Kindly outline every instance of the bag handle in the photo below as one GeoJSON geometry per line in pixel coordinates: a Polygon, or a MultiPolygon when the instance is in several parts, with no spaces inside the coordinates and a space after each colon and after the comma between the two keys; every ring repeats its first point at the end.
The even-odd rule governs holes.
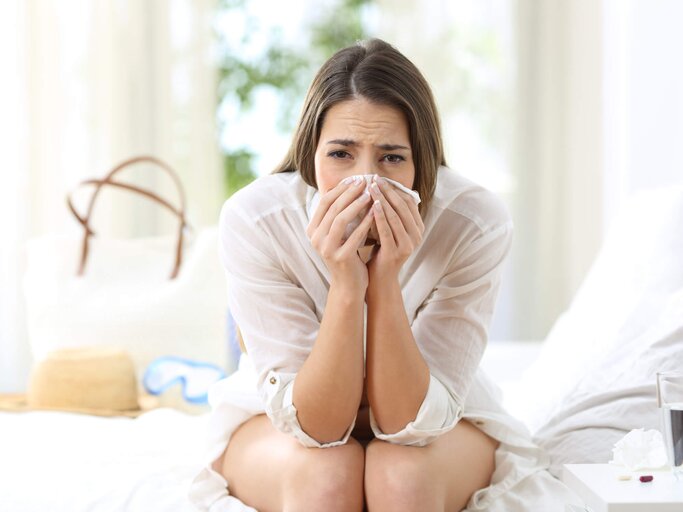
{"type": "Polygon", "coordinates": [[[182,260],[184,227],[188,226],[186,221],[184,192],[181,182],[176,173],[168,164],[154,157],[144,155],[131,158],[122,162],[115,167],[102,179],[88,179],[83,181],[71,192],[67,194],[67,205],[72,213],[83,227],[84,232],[81,255],[77,275],[83,275],[89,252],[89,239],[96,234],[90,227],[90,220],[96,199],[102,187],[108,185],[127,190],[146,196],[169,210],[178,217],[179,222],[178,227],[174,266],[170,275],[169,279],[176,279],[182,260]],[[120,182],[113,179],[114,175],[127,167],[140,162],[145,162],[155,164],[170,175],[177,189],[180,199],[180,208],[176,208],[153,192],[130,184],[120,182]],[[74,207],[72,200],[72,195],[75,190],[85,185],[94,185],[95,189],[89,203],[85,216],[81,216],[74,207]]]}

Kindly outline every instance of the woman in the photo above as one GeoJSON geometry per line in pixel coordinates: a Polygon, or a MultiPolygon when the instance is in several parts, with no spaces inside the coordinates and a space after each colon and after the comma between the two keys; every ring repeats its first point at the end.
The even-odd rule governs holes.
{"type": "Polygon", "coordinates": [[[510,247],[512,228],[508,212],[493,195],[445,167],[438,116],[429,86],[414,65],[390,45],[376,39],[338,51],[320,70],[311,85],[289,153],[274,174],[255,181],[227,201],[221,214],[221,255],[228,282],[229,307],[242,332],[247,351],[238,372],[212,389],[211,464],[195,481],[190,497],[201,509],[222,510],[297,511],[445,511],[493,509],[497,497],[545,464],[522,426],[507,415],[498,404],[495,388],[476,370],[486,344],[487,330],[499,287],[501,267],[510,247]]]}

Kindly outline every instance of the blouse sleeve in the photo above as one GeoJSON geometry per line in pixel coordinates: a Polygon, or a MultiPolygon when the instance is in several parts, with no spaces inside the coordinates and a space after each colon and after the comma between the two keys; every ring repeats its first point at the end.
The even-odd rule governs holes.
{"type": "Polygon", "coordinates": [[[512,223],[508,222],[487,232],[483,232],[467,243],[464,250],[455,252],[445,274],[422,305],[412,325],[412,333],[430,370],[430,381],[428,390],[415,419],[400,431],[392,434],[385,434],[378,428],[371,411],[370,420],[371,426],[377,438],[397,444],[420,446],[426,445],[454,427],[463,415],[465,399],[486,345],[488,327],[494,308],[500,285],[502,264],[510,248],[512,236],[512,223]]]}
{"type": "Polygon", "coordinates": [[[308,356],[317,337],[320,325],[313,302],[306,292],[283,269],[272,243],[259,221],[248,218],[246,214],[229,201],[224,205],[220,218],[220,238],[219,254],[226,274],[228,293],[228,306],[241,332],[247,351],[257,373],[257,386],[267,415],[278,430],[292,435],[304,445],[311,447],[325,447],[343,444],[347,441],[355,422],[351,424],[342,439],[329,443],[321,444],[303,431],[297,417],[297,412],[292,400],[295,377],[308,356]]]}

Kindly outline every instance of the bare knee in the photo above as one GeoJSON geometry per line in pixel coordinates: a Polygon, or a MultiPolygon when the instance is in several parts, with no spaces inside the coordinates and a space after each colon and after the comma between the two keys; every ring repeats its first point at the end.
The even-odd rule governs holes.
{"type": "Polygon", "coordinates": [[[287,475],[283,480],[283,487],[282,491],[284,512],[327,511],[362,511],[363,505],[364,450],[352,437],[346,445],[329,448],[309,448],[301,451],[293,461],[287,475]]]}
{"type": "Polygon", "coordinates": [[[368,505],[374,511],[397,510],[451,511],[464,509],[475,490],[488,486],[495,467],[495,451],[498,443],[466,421],[462,421],[451,430],[424,447],[414,447],[394,445],[374,439],[367,448],[365,474],[365,489],[368,505]]]}
{"type": "Polygon", "coordinates": [[[422,510],[429,511],[444,510],[445,498],[437,486],[437,480],[424,448],[397,445],[374,439],[367,447],[365,473],[365,492],[369,508],[374,511],[403,511],[422,510]]]}

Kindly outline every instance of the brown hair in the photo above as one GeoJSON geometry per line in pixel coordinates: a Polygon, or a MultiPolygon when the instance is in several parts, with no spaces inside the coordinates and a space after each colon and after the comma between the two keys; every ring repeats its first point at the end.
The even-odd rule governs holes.
{"type": "Polygon", "coordinates": [[[407,119],[415,171],[413,187],[421,196],[420,212],[424,215],[434,193],[439,165],[446,165],[441,137],[439,117],[430,87],[416,66],[391,45],[379,39],[369,39],[338,51],[319,70],[312,83],[305,99],[300,119],[287,155],[273,173],[299,171],[304,181],[309,185],[317,188],[315,176],[314,157],[326,112],[337,103],[355,98],[362,97],[372,102],[393,107],[403,112],[407,119]]]}

